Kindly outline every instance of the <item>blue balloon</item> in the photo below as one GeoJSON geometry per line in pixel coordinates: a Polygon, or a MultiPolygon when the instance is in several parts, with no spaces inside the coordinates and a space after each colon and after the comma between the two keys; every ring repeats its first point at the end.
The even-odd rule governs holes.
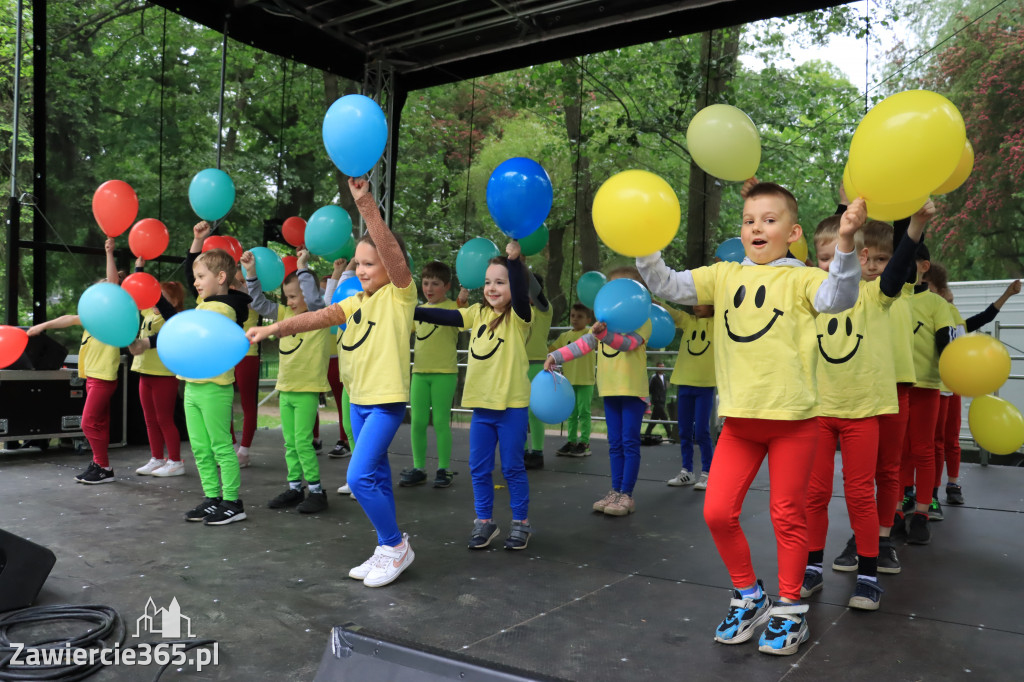
{"type": "Polygon", "coordinates": [[[489,179],[486,190],[486,202],[492,218],[502,232],[514,239],[519,239],[534,233],[548,217],[553,203],[553,192],[550,178],[542,166],[530,158],[514,157],[503,162],[494,170],[489,179]]]}
{"type": "Polygon", "coordinates": [[[254,257],[256,274],[264,291],[270,291],[280,286],[285,278],[285,267],[283,261],[277,253],[266,247],[254,247],[250,250],[254,257]]]}
{"type": "Polygon", "coordinates": [[[630,333],[636,331],[648,320],[651,309],[650,294],[644,286],[632,279],[623,278],[610,281],[601,288],[596,297],[594,308],[596,319],[605,323],[610,331],[618,333],[630,333]]]}
{"type": "Polygon", "coordinates": [[[352,177],[359,177],[370,171],[379,160],[387,144],[388,132],[386,117],[378,104],[373,100],[363,95],[352,94],[341,97],[331,105],[323,120],[322,135],[325,148],[332,161],[341,172],[352,177]]]}
{"type": "Polygon", "coordinates": [[[116,284],[105,282],[100,282],[89,287],[80,297],[77,308],[82,326],[98,341],[118,348],[128,346],[136,339],[139,329],[139,311],[130,294],[116,284]]]}
{"type": "Polygon", "coordinates": [[[306,248],[313,254],[326,257],[340,251],[347,243],[353,240],[353,225],[351,217],[348,212],[336,205],[327,205],[314,212],[307,222],[304,237],[306,248]]]}
{"type": "Polygon", "coordinates": [[[234,320],[211,310],[194,309],[178,313],[165,322],[159,332],[157,350],[159,358],[170,371],[189,379],[208,379],[219,375],[231,369],[241,361],[250,348],[250,343],[240,325],[234,320]]]}
{"type": "Polygon", "coordinates": [[[204,220],[211,221],[219,220],[228,214],[233,205],[235,198],[235,186],[229,175],[220,169],[208,168],[197,173],[193,178],[189,187],[189,200],[192,207],[197,216],[204,220]]]}
{"type": "Polygon", "coordinates": [[[603,273],[596,271],[589,271],[582,274],[578,280],[576,286],[577,292],[580,302],[589,308],[593,309],[598,291],[603,287],[607,280],[603,273]]]}
{"type": "MultiPolygon", "coordinates": [[[[349,297],[354,295],[364,290],[358,277],[353,276],[339,283],[332,295],[331,304],[336,304],[349,297]]],[[[337,325],[331,327],[332,334],[336,334],[339,329],[343,331],[347,328],[347,324],[343,324],[339,326],[337,325]]]]}
{"type": "Polygon", "coordinates": [[[558,424],[567,419],[571,414],[575,405],[575,395],[573,387],[563,375],[541,370],[534,378],[531,383],[530,408],[534,415],[543,422],[549,424],[558,424]]]}
{"type": "Polygon", "coordinates": [[[459,250],[456,257],[456,272],[461,286],[470,289],[478,288],[483,286],[489,261],[500,254],[498,246],[488,239],[480,237],[467,241],[459,250]]]}
{"type": "Polygon", "coordinates": [[[745,251],[740,237],[734,237],[721,242],[714,255],[724,261],[741,263],[745,257],[745,251]]]}
{"type": "Polygon", "coordinates": [[[648,348],[663,348],[671,344],[675,336],[675,325],[674,321],[668,312],[662,307],[652,303],[650,318],[652,325],[651,335],[647,343],[648,348]]]}

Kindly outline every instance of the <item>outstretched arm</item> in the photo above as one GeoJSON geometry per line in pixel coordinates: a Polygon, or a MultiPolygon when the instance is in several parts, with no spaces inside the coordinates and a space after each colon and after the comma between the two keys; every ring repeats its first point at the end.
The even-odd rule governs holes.
{"type": "Polygon", "coordinates": [[[114,256],[115,242],[114,238],[108,238],[105,242],[105,250],[106,266],[105,271],[106,281],[115,284],[120,285],[120,281],[114,256]]]}
{"type": "Polygon", "coordinates": [[[335,304],[319,310],[307,312],[266,326],[254,326],[245,334],[253,344],[273,335],[280,337],[293,335],[298,333],[331,327],[331,326],[344,324],[347,318],[340,304],[335,304]]]}
{"type": "Polygon", "coordinates": [[[965,320],[965,328],[967,332],[974,332],[995,319],[1003,306],[1011,296],[1015,295],[1021,291],[1021,280],[1016,280],[1008,286],[1006,290],[1001,297],[991,304],[983,311],[965,320]]]}
{"type": "Polygon", "coordinates": [[[414,321],[430,323],[442,326],[449,326],[461,328],[465,324],[461,313],[457,310],[437,308],[416,307],[414,310],[414,321]]]}
{"type": "Polygon", "coordinates": [[[653,254],[636,259],[636,266],[652,294],[673,302],[686,305],[694,305],[698,304],[696,289],[692,274],[689,270],[681,271],[674,271],[666,265],[659,251],[653,254]]]}
{"type": "Polygon", "coordinates": [[[403,289],[412,284],[412,276],[403,252],[393,234],[383,220],[373,197],[370,193],[368,180],[350,178],[348,182],[351,193],[362,216],[390,280],[397,287],[403,289]]]}
{"type": "Polygon", "coordinates": [[[276,320],[278,315],[278,306],[263,295],[261,283],[255,274],[255,259],[251,251],[245,251],[240,258],[240,262],[246,282],[248,293],[252,299],[251,306],[259,315],[272,320],[276,320]]]}
{"type": "Polygon", "coordinates": [[[858,198],[851,203],[844,213],[840,223],[839,236],[834,259],[826,279],[820,286],[815,296],[814,307],[820,313],[837,313],[851,308],[857,301],[861,271],[853,240],[854,235],[863,225],[866,218],[866,206],[864,200],[858,198]]]}
{"type": "Polygon", "coordinates": [[[521,259],[521,252],[518,242],[514,241],[505,246],[508,260],[508,266],[509,284],[511,292],[511,304],[514,311],[520,318],[527,322],[531,322],[532,314],[529,299],[528,271],[521,259]]]}
{"type": "Polygon", "coordinates": [[[35,336],[49,329],[60,329],[82,324],[78,315],[65,315],[60,317],[40,323],[29,328],[26,332],[28,336],[35,336]]]}
{"type": "Polygon", "coordinates": [[[643,337],[635,332],[623,334],[613,332],[609,334],[605,322],[597,322],[592,328],[592,332],[597,339],[613,349],[626,352],[639,348],[645,341],[643,337]]]}

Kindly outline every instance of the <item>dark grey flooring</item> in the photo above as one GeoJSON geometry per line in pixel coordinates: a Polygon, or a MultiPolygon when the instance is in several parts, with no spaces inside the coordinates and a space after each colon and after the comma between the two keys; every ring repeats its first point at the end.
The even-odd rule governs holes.
{"type": "MultiPolygon", "coordinates": [[[[129,625],[129,640],[150,596],[159,608],[176,598],[198,637],[219,640],[219,664],[202,671],[169,669],[163,679],[252,680],[313,679],[331,626],[352,622],[378,633],[518,668],[523,674],[598,681],[679,679],[736,680],[1017,680],[1024,662],[1024,469],[965,465],[962,477],[967,506],[946,509],[946,521],[934,524],[932,545],[900,549],[904,573],[882,578],[886,592],[879,613],[852,612],[845,607],[856,576],[826,571],[826,588],[812,599],[811,640],[795,657],[774,658],[760,654],[753,642],[738,646],[715,645],[711,633],[728,608],[729,581],[702,518],[702,492],[664,485],[679,468],[678,449],[667,444],[644,449],[635,515],[618,519],[595,514],[589,506],[609,488],[605,443],[594,441],[594,456],[584,459],[555,458],[551,453],[563,442],[549,435],[545,470],[531,473],[531,520],[536,531],[527,550],[470,552],[464,547],[474,516],[466,455],[467,431],[455,430],[455,485],[446,490],[395,487],[400,524],[410,534],[417,557],[413,566],[393,585],[375,590],[347,578],[347,570],[373,552],[375,534],[356,502],[333,492],[344,480],[348,460],[321,459],[323,481],[331,489],[329,511],[312,517],[266,509],[266,501],[283,489],[284,471],[279,430],[258,432],[251,468],[243,470],[243,495],[249,520],[221,528],[183,522],[182,513],[202,498],[198,478],[187,454],[188,476],[166,480],[133,475],[149,454],[138,447],[111,451],[117,483],[88,487],[71,480],[89,461],[69,451],[0,453],[0,527],[53,549],[59,559],[37,603],[107,604],[116,608],[129,625]]],[[[774,543],[767,511],[767,472],[763,469],[748,497],[743,516],[757,569],[771,592],[777,591],[774,543]]],[[[837,484],[826,561],[839,552],[850,534],[840,488],[837,484]]],[[[412,464],[406,426],[393,443],[391,461],[394,473],[412,464]]],[[[95,680],[149,679],[155,671],[123,667],[103,670],[95,680]]],[[[508,526],[507,490],[496,490],[496,516],[503,530],[508,526]]]]}

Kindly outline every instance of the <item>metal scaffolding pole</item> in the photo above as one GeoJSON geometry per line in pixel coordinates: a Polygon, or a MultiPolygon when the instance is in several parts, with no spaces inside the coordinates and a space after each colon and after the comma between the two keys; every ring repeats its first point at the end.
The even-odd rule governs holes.
{"type": "MultiPolygon", "coordinates": [[[[391,227],[392,219],[394,168],[396,146],[392,143],[397,137],[395,72],[391,65],[381,60],[375,60],[366,64],[364,73],[363,94],[377,102],[385,115],[388,127],[389,139],[382,156],[369,175],[372,191],[385,222],[391,227]]],[[[360,219],[360,233],[365,232],[365,226],[360,219]]],[[[397,108],[400,113],[401,106],[397,108]]]]}

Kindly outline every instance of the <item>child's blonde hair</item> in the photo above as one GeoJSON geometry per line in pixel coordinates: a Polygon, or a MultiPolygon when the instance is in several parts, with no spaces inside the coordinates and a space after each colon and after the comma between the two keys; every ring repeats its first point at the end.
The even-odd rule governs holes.
{"type": "Polygon", "coordinates": [[[226,284],[230,285],[234,280],[237,269],[236,264],[232,256],[226,251],[222,249],[211,249],[202,253],[196,258],[195,263],[201,263],[212,273],[216,275],[223,271],[227,275],[226,284]]]}
{"type": "Polygon", "coordinates": [[[646,288],[646,284],[643,279],[638,269],[632,265],[622,265],[614,268],[608,271],[607,276],[608,280],[623,278],[629,278],[638,282],[646,288]]]}
{"type": "Polygon", "coordinates": [[[819,223],[814,233],[814,243],[817,250],[824,245],[832,242],[838,239],[841,217],[838,215],[833,215],[826,218],[819,223]]]}
{"type": "Polygon", "coordinates": [[[891,256],[893,252],[893,246],[894,228],[890,223],[870,219],[854,236],[855,245],[858,252],[865,248],[870,248],[887,253],[891,256]]]}

